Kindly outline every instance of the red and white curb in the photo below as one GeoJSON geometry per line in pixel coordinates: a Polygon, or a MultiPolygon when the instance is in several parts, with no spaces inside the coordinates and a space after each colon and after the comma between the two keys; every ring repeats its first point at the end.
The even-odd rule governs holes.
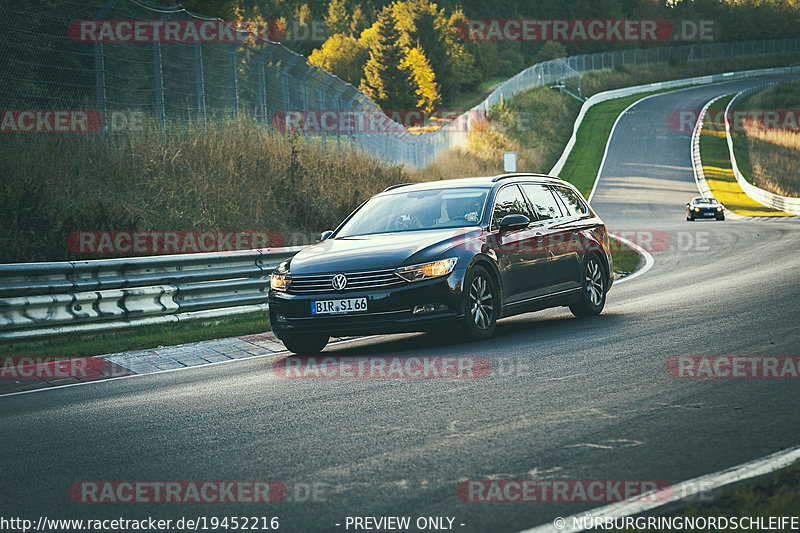
{"type": "MultiPolygon", "coordinates": [[[[259,334],[197,342],[151,349],[88,357],[61,358],[35,357],[0,357],[0,396],[19,394],[48,389],[79,385],[87,383],[133,376],[151,374],[274,354],[286,351],[282,343],[270,331],[259,334]]],[[[354,338],[334,339],[331,344],[347,341],[354,338]]]]}

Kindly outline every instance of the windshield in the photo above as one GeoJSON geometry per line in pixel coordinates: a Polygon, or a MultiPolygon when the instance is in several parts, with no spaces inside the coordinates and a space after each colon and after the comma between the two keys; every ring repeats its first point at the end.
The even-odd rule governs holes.
{"type": "Polygon", "coordinates": [[[403,192],[371,198],[337,233],[336,237],[345,237],[370,234],[457,227],[474,226],[479,224],[489,190],[484,188],[448,188],[403,192]]]}

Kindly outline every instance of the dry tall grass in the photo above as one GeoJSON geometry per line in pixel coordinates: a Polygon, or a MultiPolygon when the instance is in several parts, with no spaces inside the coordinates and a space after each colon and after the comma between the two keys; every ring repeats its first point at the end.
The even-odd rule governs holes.
{"type": "MultiPolygon", "coordinates": [[[[447,152],[436,162],[421,172],[390,166],[347,149],[340,151],[295,137],[286,137],[245,119],[229,124],[209,124],[206,128],[174,129],[166,137],[156,128],[110,139],[76,134],[3,134],[0,138],[0,212],[4,213],[0,233],[0,262],[60,260],[76,258],[66,248],[67,235],[76,230],[270,230],[285,234],[304,233],[309,240],[316,232],[334,227],[360,202],[391,184],[497,173],[502,170],[502,151],[517,150],[520,170],[546,172],[559,156],[569,137],[581,103],[544,87],[519,95],[493,111],[490,124],[478,129],[465,149],[447,152]]],[[[774,56],[727,62],[708,62],[606,71],[584,76],[584,94],[632,84],[782,63],[786,57],[774,56]]],[[[783,176],[783,168],[771,171],[783,176]]]]}
{"type": "Polygon", "coordinates": [[[42,134],[4,135],[0,144],[0,209],[5,216],[0,232],[0,262],[63,260],[74,257],[66,249],[66,236],[74,230],[270,230],[288,234],[299,232],[313,233],[336,226],[360,202],[391,184],[420,180],[424,178],[344,149],[342,153],[294,138],[288,138],[243,120],[233,124],[209,125],[208,129],[172,134],[167,140],[155,129],[109,140],[97,136],[42,134]]]}
{"type": "MultiPolygon", "coordinates": [[[[737,162],[745,176],[755,185],[779,195],[795,197],[800,196],[800,132],[784,129],[766,129],[763,125],[753,121],[745,121],[743,135],[739,134],[734,135],[734,141],[737,154],[737,162]],[[742,143],[742,136],[747,141],[742,143]]],[[[745,98],[738,103],[735,109],[753,111],[788,111],[796,113],[800,106],[800,82],[784,82],[745,98]]]]}
{"type": "Polygon", "coordinates": [[[800,197],[800,134],[777,130],[766,130],[750,125],[745,125],[745,131],[749,156],[750,170],[750,178],[754,185],[783,196],[800,197]]]}

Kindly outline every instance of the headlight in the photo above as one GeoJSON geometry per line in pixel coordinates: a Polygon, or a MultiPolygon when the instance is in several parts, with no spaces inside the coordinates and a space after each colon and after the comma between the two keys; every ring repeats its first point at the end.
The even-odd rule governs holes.
{"type": "Polygon", "coordinates": [[[696,207],[693,209],[695,212],[699,212],[700,210],[700,209],[696,207]]]}
{"type": "Polygon", "coordinates": [[[272,273],[270,279],[270,287],[275,290],[285,291],[288,287],[292,279],[287,274],[282,274],[272,273]]]}
{"type": "Polygon", "coordinates": [[[287,260],[282,262],[270,276],[270,287],[274,290],[285,291],[288,287],[291,281],[291,277],[289,274],[289,260],[287,260]]]}
{"type": "Polygon", "coordinates": [[[717,207],[716,209],[718,212],[723,210],[723,208],[721,207],[717,207]]]}
{"type": "Polygon", "coordinates": [[[395,271],[399,276],[408,281],[417,281],[444,276],[450,274],[453,270],[457,262],[457,258],[449,258],[430,263],[399,268],[395,271]]]}

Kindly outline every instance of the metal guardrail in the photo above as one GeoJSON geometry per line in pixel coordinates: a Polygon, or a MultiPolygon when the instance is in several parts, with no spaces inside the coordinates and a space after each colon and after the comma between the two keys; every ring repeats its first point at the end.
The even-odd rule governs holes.
{"type": "Polygon", "coordinates": [[[243,251],[63,262],[8,264],[0,264],[0,339],[16,339],[36,337],[59,333],[93,331],[130,326],[171,322],[200,317],[224,316],[267,309],[268,274],[282,261],[297,253],[302,247],[247,250],[243,251]]]}
{"type": "Polygon", "coordinates": [[[746,195],[755,201],[767,207],[796,215],[800,215],[800,198],[781,196],[760,188],[748,182],[739,169],[735,156],[732,136],[730,133],[730,127],[729,114],[738,100],[747,95],[764,90],[775,84],[772,83],[761,85],[741,91],[730,101],[725,111],[725,124],[726,138],[733,172],[738,184],[746,195]]]}

